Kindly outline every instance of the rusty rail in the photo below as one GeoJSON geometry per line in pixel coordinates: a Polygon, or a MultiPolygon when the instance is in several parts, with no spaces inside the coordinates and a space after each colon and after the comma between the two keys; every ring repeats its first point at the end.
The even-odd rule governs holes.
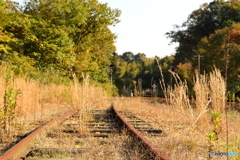
{"type": "Polygon", "coordinates": [[[1,156],[0,155],[0,160],[14,160],[25,159],[25,157],[31,150],[31,148],[34,142],[34,138],[40,133],[41,133],[50,126],[63,120],[71,116],[77,112],[79,110],[75,109],[73,110],[68,112],[54,119],[55,120],[50,121],[33,132],[21,141],[8,150],[1,156]]]}
{"type": "Polygon", "coordinates": [[[116,115],[129,130],[132,133],[144,144],[146,148],[151,150],[155,156],[155,159],[160,160],[170,160],[170,158],[166,155],[161,152],[160,149],[155,146],[144,136],[136,129],[127,121],[123,118],[121,114],[117,111],[115,107],[113,106],[112,108],[116,115]]]}
{"type": "MultiPolygon", "coordinates": [[[[34,143],[34,141],[38,134],[42,133],[44,131],[49,127],[56,123],[58,123],[67,118],[71,116],[79,110],[75,109],[73,110],[68,112],[58,117],[42,126],[33,132],[21,141],[7,151],[1,156],[0,155],[0,160],[14,160],[25,159],[25,157],[32,149],[32,147],[34,143]]],[[[151,151],[151,152],[154,156],[154,159],[163,160],[170,160],[170,158],[166,155],[161,152],[160,149],[155,146],[144,136],[127,121],[124,119],[122,115],[118,112],[114,106],[111,108],[115,115],[132,134],[140,141],[141,141],[145,148],[151,151]]]]}

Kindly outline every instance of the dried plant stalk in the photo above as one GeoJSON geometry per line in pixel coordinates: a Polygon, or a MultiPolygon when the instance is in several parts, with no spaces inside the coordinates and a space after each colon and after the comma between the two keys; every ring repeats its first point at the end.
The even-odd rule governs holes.
{"type": "Polygon", "coordinates": [[[213,110],[221,112],[221,111],[225,111],[226,101],[225,97],[226,93],[226,84],[223,77],[222,76],[220,72],[220,71],[215,68],[213,72],[211,73],[210,74],[209,84],[210,88],[210,94],[212,101],[212,106],[213,110]]]}

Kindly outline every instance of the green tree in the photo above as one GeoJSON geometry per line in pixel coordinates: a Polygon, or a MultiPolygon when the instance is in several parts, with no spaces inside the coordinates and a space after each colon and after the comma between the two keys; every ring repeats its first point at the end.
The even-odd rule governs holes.
{"type": "Polygon", "coordinates": [[[12,15],[11,10],[8,10],[7,8],[8,4],[4,0],[0,0],[0,48],[1,60],[6,60],[7,58],[7,56],[5,56],[9,53],[10,47],[9,48],[8,43],[11,39],[11,33],[9,33],[4,30],[5,26],[9,24],[10,23],[12,19],[12,15]]]}
{"type": "Polygon", "coordinates": [[[121,57],[123,59],[128,62],[130,62],[134,61],[134,54],[131,52],[126,52],[122,54],[121,57]]]}
{"type": "Polygon", "coordinates": [[[112,53],[115,51],[114,40],[116,38],[114,34],[111,33],[109,29],[105,26],[104,25],[102,29],[101,27],[102,32],[98,32],[94,35],[92,34],[85,38],[83,39],[87,39],[82,43],[81,53],[80,51],[78,52],[74,67],[74,71],[79,74],[81,75],[81,73],[85,72],[89,72],[91,76],[92,77],[96,80],[103,82],[109,81],[108,72],[108,68],[111,62],[112,57],[112,53]]]}
{"type": "Polygon", "coordinates": [[[2,64],[8,64],[12,69],[15,73],[17,75],[21,75],[34,71],[34,67],[31,67],[34,63],[31,58],[21,55],[19,51],[21,50],[19,46],[21,46],[23,42],[18,41],[18,38],[20,38],[24,37],[25,33],[25,26],[18,25],[17,24],[13,30],[13,26],[17,23],[15,22],[20,19],[25,22],[25,19],[21,19],[22,15],[20,11],[18,10],[19,8],[17,3],[12,1],[1,1],[0,4],[1,7],[0,12],[1,12],[0,17],[1,20],[0,25],[0,59],[2,64]]]}
{"type": "Polygon", "coordinates": [[[226,2],[222,0],[215,0],[208,4],[204,4],[198,9],[192,12],[189,16],[186,22],[185,22],[180,26],[176,26],[176,30],[173,30],[167,33],[166,32],[167,37],[171,39],[172,42],[179,42],[179,46],[176,50],[176,56],[175,62],[174,60],[175,65],[181,62],[181,63],[192,62],[193,60],[193,56],[196,54],[197,46],[200,41],[203,37],[209,37],[209,35],[215,32],[215,30],[223,28],[230,25],[234,22],[240,22],[239,16],[240,18],[239,2],[235,1],[226,2]]]}
{"type": "Polygon", "coordinates": [[[8,23],[4,29],[11,34],[11,38],[9,50],[11,55],[15,55],[21,59],[30,62],[29,65],[39,70],[50,70],[65,76],[71,77],[71,70],[77,73],[79,79],[83,73],[87,72],[91,75],[93,79],[102,82],[108,81],[108,66],[112,57],[111,56],[115,49],[114,42],[116,36],[109,30],[108,26],[113,25],[119,22],[118,18],[121,12],[116,9],[112,9],[106,4],[99,3],[97,0],[78,0],[74,1],[68,0],[64,1],[58,0],[29,0],[20,12],[19,10],[18,12],[12,21],[8,23]]]}
{"type": "Polygon", "coordinates": [[[235,91],[239,84],[238,81],[238,76],[240,73],[240,64],[239,66],[240,60],[240,43],[239,39],[240,35],[240,23],[235,23],[237,24],[234,24],[230,27],[226,27],[222,29],[216,30],[215,33],[210,35],[209,38],[204,38],[199,42],[197,53],[203,55],[203,57],[201,60],[202,64],[209,64],[207,65],[201,65],[202,69],[206,72],[211,72],[214,66],[218,68],[228,81],[229,86],[228,87],[235,91]]]}

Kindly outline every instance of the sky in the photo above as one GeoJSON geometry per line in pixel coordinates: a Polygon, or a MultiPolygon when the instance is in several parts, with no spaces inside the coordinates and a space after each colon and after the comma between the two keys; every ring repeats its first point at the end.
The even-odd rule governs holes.
{"type": "MultiPolygon", "coordinates": [[[[135,54],[140,53],[145,53],[147,57],[155,57],[153,56],[163,57],[175,54],[175,48],[179,45],[176,43],[169,45],[170,41],[165,35],[165,33],[170,31],[170,30],[174,29],[173,25],[180,25],[187,20],[189,14],[191,14],[193,10],[199,9],[202,4],[211,2],[214,0],[99,0],[99,2],[104,3],[108,3],[109,7],[113,9],[117,8],[122,11],[121,17],[120,18],[121,22],[114,27],[110,26],[111,31],[116,34],[118,38],[116,40],[115,45],[117,49],[116,51],[118,54],[122,54],[125,52],[131,52],[135,54]]],[[[25,0],[13,0],[21,3],[25,0]]]]}
{"type": "Polygon", "coordinates": [[[145,53],[149,57],[153,57],[157,55],[159,57],[163,57],[175,54],[175,48],[179,45],[176,43],[169,45],[170,39],[165,36],[165,33],[173,29],[175,24],[180,25],[187,20],[189,14],[191,14],[193,10],[199,9],[202,4],[211,2],[214,0],[99,0],[99,2],[108,3],[111,8],[116,8],[122,11],[122,14],[120,18],[121,22],[114,27],[110,27],[113,33],[116,33],[118,37],[115,44],[117,48],[117,53],[122,54],[129,51],[135,54],[140,53],[145,53]]]}

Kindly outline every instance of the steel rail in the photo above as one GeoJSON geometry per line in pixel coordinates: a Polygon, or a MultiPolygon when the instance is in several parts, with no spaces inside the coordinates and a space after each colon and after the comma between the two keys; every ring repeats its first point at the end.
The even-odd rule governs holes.
{"type": "MultiPolygon", "coordinates": [[[[38,134],[42,133],[44,131],[49,127],[56,123],[60,122],[76,113],[79,109],[75,109],[73,110],[68,112],[48,122],[30,134],[18,143],[8,150],[1,156],[0,155],[0,160],[16,160],[25,159],[25,157],[32,149],[32,148],[34,141],[38,134]]],[[[112,110],[115,115],[121,122],[125,127],[129,129],[129,130],[134,136],[135,137],[142,142],[146,149],[149,149],[153,154],[155,158],[155,159],[162,160],[170,160],[170,158],[166,155],[161,152],[160,149],[155,146],[145,137],[127,121],[124,119],[122,115],[118,112],[114,106],[112,106],[112,110]]]]}
{"type": "Polygon", "coordinates": [[[56,118],[51,121],[48,122],[30,134],[18,143],[8,150],[2,155],[0,156],[0,160],[16,160],[25,159],[25,156],[32,150],[31,148],[34,142],[34,138],[40,133],[41,133],[46,129],[52,125],[61,121],[71,116],[77,112],[78,110],[79,109],[75,109],[73,110],[68,112],[56,118]]]}
{"type": "Polygon", "coordinates": [[[170,159],[167,155],[163,154],[159,148],[155,146],[144,136],[136,129],[127,121],[123,118],[123,117],[117,110],[113,105],[112,108],[114,113],[115,111],[116,116],[120,119],[125,126],[125,127],[129,129],[131,133],[133,133],[137,138],[138,139],[141,141],[142,141],[146,148],[150,149],[153,153],[155,155],[155,159],[160,160],[170,160],[170,159]]]}

